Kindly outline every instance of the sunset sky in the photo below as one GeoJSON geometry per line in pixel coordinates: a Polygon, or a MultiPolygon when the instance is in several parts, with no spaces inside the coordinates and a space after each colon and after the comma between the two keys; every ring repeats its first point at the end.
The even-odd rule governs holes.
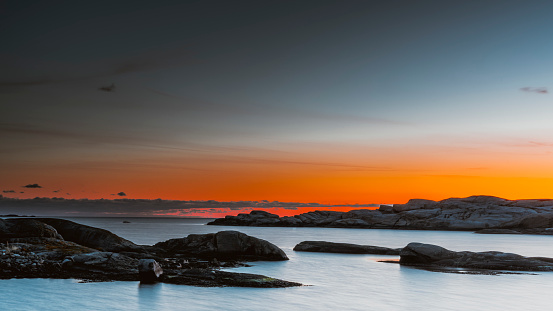
{"type": "Polygon", "coordinates": [[[553,1],[410,1],[7,1],[0,2],[0,194],[9,198],[61,197],[75,199],[118,198],[184,200],[314,202],[334,205],[406,202],[410,198],[440,199],[485,194],[511,199],[553,198],[553,96],[547,90],[553,88],[553,1]],[[23,187],[35,183],[43,188],[23,187]]]}

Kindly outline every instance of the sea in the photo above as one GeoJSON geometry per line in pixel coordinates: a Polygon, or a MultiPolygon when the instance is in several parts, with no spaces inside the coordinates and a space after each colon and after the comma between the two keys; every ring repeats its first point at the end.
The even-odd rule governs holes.
{"type": "Polygon", "coordinates": [[[307,286],[287,288],[244,288],[222,287],[209,288],[166,284],[143,285],[136,282],[108,282],[84,283],[71,279],[20,279],[0,280],[0,310],[283,310],[288,311],[299,310],[553,310],[553,271],[527,274],[481,275],[432,272],[378,261],[399,258],[395,256],[294,252],[293,247],[302,241],[319,240],[400,248],[411,242],[431,243],[456,251],[486,251],[491,250],[516,253],[526,256],[540,256],[553,257],[553,236],[511,235],[484,235],[467,232],[322,228],[233,227],[207,226],[208,219],[160,218],[64,218],[84,224],[106,229],[138,244],[152,244],[169,239],[225,230],[236,230],[271,242],[284,250],[291,260],[279,262],[253,262],[251,267],[232,268],[227,271],[261,274],[290,281],[299,282],[307,286]]]}

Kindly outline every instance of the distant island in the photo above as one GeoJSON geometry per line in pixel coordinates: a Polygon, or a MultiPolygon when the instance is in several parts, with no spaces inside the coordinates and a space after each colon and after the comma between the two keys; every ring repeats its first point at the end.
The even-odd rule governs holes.
{"type": "Polygon", "coordinates": [[[513,234],[553,234],[553,199],[509,200],[491,196],[472,196],[465,198],[451,198],[440,201],[436,201],[420,199],[411,199],[407,204],[382,205],[376,210],[363,209],[346,212],[328,211],[318,211],[305,213],[290,217],[283,217],[263,211],[257,210],[253,211],[249,214],[240,214],[236,216],[228,216],[212,221],[207,225],[238,226],[280,227],[320,227],[386,229],[445,230],[476,231],[480,233],[513,234]]]}

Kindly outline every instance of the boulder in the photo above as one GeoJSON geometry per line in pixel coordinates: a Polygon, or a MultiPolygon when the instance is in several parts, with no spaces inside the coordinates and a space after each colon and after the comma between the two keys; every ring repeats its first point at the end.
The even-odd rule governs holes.
{"type": "Polygon", "coordinates": [[[436,261],[448,259],[456,257],[455,252],[451,251],[439,246],[430,244],[416,243],[410,243],[400,251],[400,264],[428,264],[436,262],[436,261]]]}
{"type": "Polygon", "coordinates": [[[360,254],[369,254],[392,255],[399,255],[401,249],[395,249],[391,248],[367,245],[361,245],[345,243],[338,243],[322,241],[303,241],[295,246],[293,250],[295,251],[312,252],[337,253],[360,254]]]}
{"type": "Polygon", "coordinates": [[[253,237],[237,231],[222,231],[217,233],[203,234],[192,234],[185,238],[173,239],[155,244],[154,246],[163,249],[171,254],[179,254],[194,257],[209,259],[214,258],[228,260],[246,260],[250,261],[261,260],[288,260],[286,254],[279,248],[273,244],[267,241],[253,237]]]}
{"type": "Polygon", "coordinates": [[[140,259],[138,265],[139,278],[140,282],[145,283],[153,283],[161,279],[163,274],[163,270],[158,262],[153,259],[140,259]]]}

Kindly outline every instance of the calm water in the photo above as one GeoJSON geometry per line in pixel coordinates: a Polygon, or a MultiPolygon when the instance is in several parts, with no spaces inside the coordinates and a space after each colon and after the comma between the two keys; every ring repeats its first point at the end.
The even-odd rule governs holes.
{"type": "Polygon", "coordinates": [[[0,280],[0,310],[303,310],[552,310],[553,273],[540,273],[536,275],[509,275],[493,276],[448,274],[424,271],[376,261],[395,256],[327,254],[294,252],[292,248],[303,240],[321,240],[393,247],[402,247],[412,241],[437,244],[453,250],[466,250],[477,251],[494,250],[517,253],[528,256],[542,256],[553,257],[553,236],[479,235],[466,232],[414,231],[310,228],[270,228],[205,226],[206,219],[125,218],[131,224],[123,224],[121,218],[73,218],[77,222],[107,229],[138,244],[150,244],[194,233],[206,233],[224,230],[237,230],[270,241],[283,249],[291,260],[284,262],[256,262],[254,267],[234,269],[230,271],[256,273],[311,285],[307,287],[279,289],[218,288],[203,288],[162,284],[142,286],[136,282],[80,283],[70,280],[30,279],[0,280]]]}

